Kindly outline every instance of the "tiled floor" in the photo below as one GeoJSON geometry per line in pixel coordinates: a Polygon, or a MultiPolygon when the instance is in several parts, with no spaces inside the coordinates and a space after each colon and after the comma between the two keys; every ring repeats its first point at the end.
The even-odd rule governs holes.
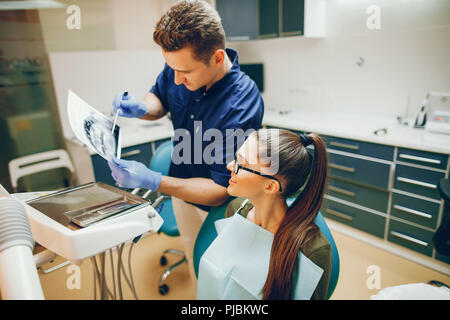
{"type": "MultiPolygon", "coordinates": [[[[381,288],[409,283],[426,282],[430,280],[437,280],[450,285],[450,277],[407,260],[340,233],[332,231],[339,250],[341,263],[339,282],[331,299],[368,299],[379,291],[379,289],[370,289],[370,285],[375,283],[368,278],[373,274],[368,273],[368,266],[379,270],[381,288]]],[[[170,276],[167,282],[170,289],[167,295],[161,296],[158,291],[158,280],[164,268],[159,265],[160,253],[167,248],[173,248],[182,249],[182,243],[180,238],[172,238],[161,234],[146,237],[140,240],[134,248],[132,257],[133,273],[139,299],[195,299],[195,287],[190,280],[187,264],[183,265],[170,276]]],[[[81,266],[81,288],[69,290],[66,285],[72,274],[66,273],[67,266],[51,273],[40,276],[41,281],[46,299],[93,299],[93,273],[90,260],[85,260],[81,266]]],[[[124,282],[124,299],[130,299],[134,298],[124,282]]],[[[125,249],[123,257],[127,258],[129,249],[125,249]]],[[[176,257],[170,257],[169,262],[175,261],[176,257]]],[[[60,257],[54,264],[61,262],[60,257]]],[[[106,267],[109,271],[109,262],[106,267]]],[[[110,278],[108,283],[112,283],[110,278]]]]}

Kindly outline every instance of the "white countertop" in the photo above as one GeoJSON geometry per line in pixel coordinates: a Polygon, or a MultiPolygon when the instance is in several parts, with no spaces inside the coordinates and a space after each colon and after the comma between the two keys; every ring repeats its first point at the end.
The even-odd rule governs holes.
{"type": "MultiPolygon", "coordinates": [[[[266,108],[263,121],[263,125],[278,127],[308,132],[314,132],[320,134],[387,145],[402,147],[438,153],[450,154],[450,135],[429,132],[423,129],[415,129],[410,126],[400,126],[396,119],[378,117],[367,117],[355,115],[319,112],[290,111],[285,114],[280,115],[279,110],[266,108]],[[387,128],[387,134],[378,136],[374,134],[374,130],[387,128]]],[[[165,117],[156,121],[150,121],[135,119],[119,118],[118,123],[122,133],[122,148],[128,147],[173,137],[173,128],[169,119],[165,117]]],[[[90,151],[91,155],[96,153],[90,151]]]]}
{"type": "Polygon", "coordinates": [[[450,135],[429,132],[423,129],[415,129],[410,126],[403,126],[399,125],[396,119],[358,116],[354,115],[320,112],[289,111],[288,113],[280,114],[278,110],[266,108],[263,121],[263,125],[273,126],[308,132],[314,132],[320,134],[369,142],[439,153],[450,154],[450,135]],[[381,128],[387,128],[387,134],[378,136],[374,134],[374,131],[381,128]]]}
{"type": "Polygon", "coordinates": [[[132,118],[122,118],[118,122],[121,129],[122,149],[128,147],[159,140],[173,137],[173,127],[171,121],[166,117],[162,117],[164,118],[154,121],[150,121],[132,118]]]}

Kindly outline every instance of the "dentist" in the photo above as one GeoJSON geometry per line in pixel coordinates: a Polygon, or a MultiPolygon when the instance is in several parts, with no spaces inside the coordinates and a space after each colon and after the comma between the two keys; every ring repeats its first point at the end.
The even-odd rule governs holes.
{"type": "Polygon", "coordinates": [[[225,47],[225,33],[218,14],[207,2],[198,0],[190,1],[181,0],[174,4],[160,19],[153,34],[153,39],[161,48],[166,64],[150,91],[140,100],[130,94],[123,98],[121,93],[117,94],[113,102],[114,111],[119,110],[119,116],[132,117],[155,121],[170,112],[175,133],[174,140],[174,152],[168,177],[147,168],[143,163],[115,159],[109,163],[113,177],[120,185],[130,188],[141,187],[171,195],[173,207],[181,237],[184,241],[185,251],[190,266],[191,278],[196,281],[192,260],[195,241],[202,224],[210,208],[224,203],[228,198],[227,190],[230,173],[226,168],[227,159],[232,159],[235,152],[244,141],[236,141],[236,135],[230,132],[254,130],[260,129],[264,110],[263,100],[254,81],[240,70],[237,52],[225,47]],[[221,139],[216,136],[213,142],[201,140],[200,149],[194,140],[196,136],[203,135],[209,128],[221,133],[221,139]],[[214,163],[204,158],[204,151],[212,142],[214,147],[214,163]],[[174,157],[181,157],[183,161],[174,161],[174,157]],[[225,147],[231,142],[232,148],[225,147]]]}

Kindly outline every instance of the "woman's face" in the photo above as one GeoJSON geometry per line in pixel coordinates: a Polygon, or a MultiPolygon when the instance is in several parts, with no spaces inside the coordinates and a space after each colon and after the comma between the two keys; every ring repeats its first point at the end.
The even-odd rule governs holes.
{"type": "MultiPolygon", "coordinates": [[[[232,196],[253,199],[258,197],[270,191],[270,184],[278,184],[275,180],[267,178],[240,168],[237,175],[234,171],[235,161],[228,163],[227,168],[231,173],[231,177],[229,181],[229,185],[227,188],[227,192],[232,196]]],[[[246,140],[237,153],[237,163],[243,167],[258,171],[264,174],[272,174],[269,170],[269,166],[263,166],[258,159],[258,143],[255,135],[253,134],[246,140]]]]}

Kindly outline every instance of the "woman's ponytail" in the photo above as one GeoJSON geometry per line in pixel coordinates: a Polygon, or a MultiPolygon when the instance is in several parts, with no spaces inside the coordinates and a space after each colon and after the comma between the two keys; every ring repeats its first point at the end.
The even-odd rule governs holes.
{"type": "Polygon", "coordinates": [[[287,139],[289,147],[279,148],[279,175],[286,183],[286,191],[284,195],[296,194],[297,198],[288,209],[284,218],[275,234],[272,246],[268,276],[262,291],[263,299],[291,299],[293,292],[293,273],[296,267],[298,252],[304,244],[316,236],[319,230],[314,221],[321,206],[326,187],[327,169],[327,159],[326,146],[323,140],[316,134],[293,137],[294,133],[284,130],[280,130],[280,147],[287,139]],[[310,144],[314,146],[314,150],[306,150],[305,145],[310,144]],[[291,142],[297,139],[297,143],[291,142]]]}

